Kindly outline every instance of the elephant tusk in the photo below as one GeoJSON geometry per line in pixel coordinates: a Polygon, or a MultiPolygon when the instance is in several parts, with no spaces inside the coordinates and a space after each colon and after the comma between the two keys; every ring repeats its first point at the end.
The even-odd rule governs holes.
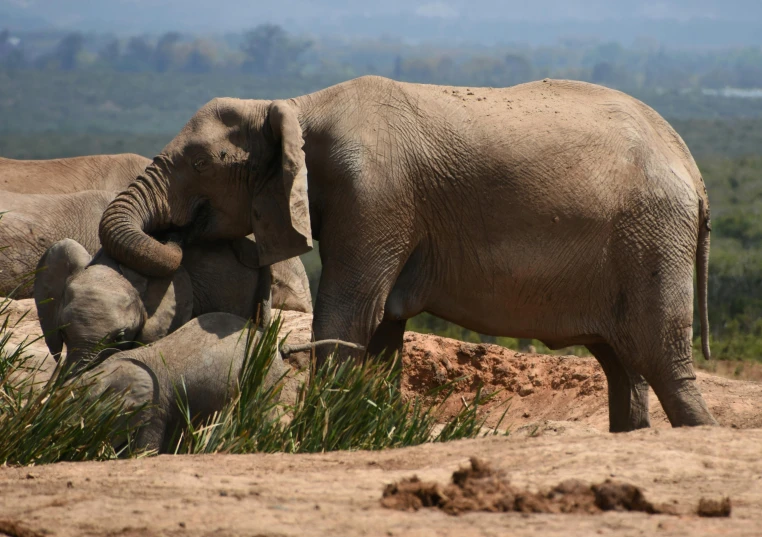
{"type": "Polygon", "coordinates": [[[290,345],[284,344],[280,346],[280,351],[282,355],[286,355],[298,352],[301,352],[313,349],[318,346],[325,345],[340,345],[355,349],[364,351],[365,347],[357,344],[335,339],[327,339],[309,343],[294,345],[290,345]]]}

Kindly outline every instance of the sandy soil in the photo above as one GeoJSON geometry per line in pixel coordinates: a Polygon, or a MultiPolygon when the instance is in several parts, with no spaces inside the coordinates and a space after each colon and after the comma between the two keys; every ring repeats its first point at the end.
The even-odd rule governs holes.
{"type": "Polygon", "coordinates": [[[575,423],[547,423],[530,436],[520,432],[507,437],[495,437],[380,452],[329,453],[312,455],[170,456],[103,463],[68,463],[36,468],[0,468],[0,517],[43,535],[72,536],[107,535],[248,535],[381,535],[430,536],[511,535],[573,536],[578,535],[758,535],[762,522],[762,462],[759,457],[762,431],[724,428],[654,429],[614,435],[575,423]],[[505,472],[513,485],[534,490],[548,488],[569,477],[596,483],[612,477],[641,487],[649,502],[672,503],[681,516],[610,512],[595,515],[563,514],[473,513],[455,517],[434,509],[407,512],[385,509],[380,503],[384,485],[415,475],[425,480],[446,483],[452,473],[476,454],[505,472]],[[692,514],[701,498],[718,498],[730,496],[733,508],[730,518],[700,518],[692,514]]]}
{"type": "MultiPolygon", "coordinates": [[[[408,333],[404,355],[403,388],[408,397],[423,394],[436,385],[465,376],[445,407],[444,418],[473,401],[475,386],[481,382],[487,392],[499,391],[494,401],[485,407],[490,424],[508,407],[502,428],[509,427],[510,435],[379,452],[347,452],[309,455],[169,456],[101,463],[66,463],[40,467],[0,468],[0,535],[30,536],[126,535],[260,536],[293,535],[558,535],[760,535],[762,517],[762,383],[727,379],[699,371],[699,386],[722,428],[670,429],[656,398],[651,399],[652,429],[623,434],[608,434],[606,381],[594,359],[522,354],[495,346],[467,344],[435,337],[408,333]],[[489,462],[515,489],[541,493],[572,477],[593,485],[611,478],[640,487],[650,503],[669,506],[677,515],[614,512],[583,514],[470,513],[453,516],[433,507],[410,512],[384,508],[381,503],[384,487],[412,476],[446,486],[453,473],[475,456],[489,462]],[[733,507],[730,518],[701,518],[694,513],[701,498],[719,500],[729,496],[733,507]]],[[[304,319],[293,319],[288,326],[297,340],[308,326],[304,319]]]]}

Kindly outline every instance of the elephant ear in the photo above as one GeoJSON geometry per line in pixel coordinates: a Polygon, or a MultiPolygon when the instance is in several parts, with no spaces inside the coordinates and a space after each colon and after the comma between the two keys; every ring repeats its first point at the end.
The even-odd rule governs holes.
{"type": "Polygon", "coordinates": [[[85,268],[91,262],[91,256],[82,245],[71,239],[63,239],[49,247],[38,262],[33,294],[42,331],[47,345],[52,355],[59,355],[63,348],[63,338],[60,332],[60,311],[63,306],[65,291],[67,282],[71,277],[85,268]]]}
{"type": "Polygon", "coordinates": [[[230,243],[232,249],[238,262],[244,266],[251,269],[259,269],[262,265],[260,262],[257,244],[253,239],[251,235],[248,236],[231,240],[230,243]]]}
{"type": "Polygon", "coordinates": [[[159,340],[189,321],[192,315],[193,301],[193,292],[190,278],[186,270],[182,266],[169,278],[148,278],[125,266],[120,265],[121,272],[140,294],[146,314],[146,319],[141,330],[136,336],[136,340],[146,344],[159,340]]]}
{"type": "Polygon", "coordinates": [[[301,128],[295,110],[286,102],[281,100],[272,102],[269,112],[269,124],[276,140],[280,142],[279,172],[252,200],[252,222],[258,253],[259,262],[263,265],[267,265],[302,254],[312,249],[312,236],[307,189],[307,173],[301,128]]]}
{"type": "Polygon", "coordinates": [[[134,359],[114,357],[105,361],[88,373],[88,378],[94,379],[94,394],[99,395],[109,390],[125,394],[126,408],[134,408],[142,404],[157,403],[159,395],[159,387],[158,380],[154,372],[144,363],[134,359]]]}
{"type": "Polygon", "coordinates": [[[308,313],[313,312],[309,280],[305,268],[300,258],[296,257],[272,265],[272,274],[273,280],[272,284],[273,302],[274,306],[280,309],[308,313]]]}

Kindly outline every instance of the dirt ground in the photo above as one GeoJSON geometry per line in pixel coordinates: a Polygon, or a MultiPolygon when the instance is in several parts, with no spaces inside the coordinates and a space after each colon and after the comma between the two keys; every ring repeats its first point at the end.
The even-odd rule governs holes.
{"type": "Polygon", "coordinates": [[[671,429],[654,395],[651,400],[651,429],[615,435],[608,433],[606,380],[594,359],[523,354],[495,346],[467,344],[432,336],[407,333],[403,363],[403,388],[408,397],[425,394],[431,388],[464,376],[445,408],[443,419],[473,401],[476,384],[482,383],[486,392],[498,391],[496,399],[485,407],[490,425],[508,408],[501,429],[509,429],[510,435],[376,452],[347,452],[307,455],[261,455],[167,456],[102,463],[66,463],[40,467],[0,468],[0,536],[179,535],[207,536],[354,535],[407,536],[468,535],[760,535],[762,508],[762,384],[698,372],[699,386],[722,428],[671,429]],[[469,464],[470,457],[480,457],[504,476],[511,489],[542,493],[570,478],[590,485],[610,479],[639,486],[650,503],[669,506],[676,515],[618,512],[563,514],[497,513],[476,512],[452,516],[440,509],[428,508],[408,512],[384,508],[381,502],[385,486],[413,477],[447,486],[454,471],[469,464]],[[705,518],[695,515],[700,499],[719,500],[729,496],[733,508],[729,518],[705,518]]]}
{"type": "Polygon", "coordinates": [[[28,535],[82,536],[101,535],[148,536],[158,535],[273,536],[348,535],[397,536],[541,535],[545,536],[634,535],[758,535],[762,526],[762,431],[725,428],[653,429],[614,435],[577,423],[548,422],[530,434],[520,431],[508,437],[494,437],[379,452],[345,452],[309,455],[254,455],[170,456],[102,463],[67,463],[35,468],[0,468],[0,519],[36,532],[28,535]],[[572,477],[596,484],[610,477],[640,486],[649,501],[673,504],[681,516],[618,512],[589,515],[569,514],[472,513],[454,517],[432,508],[409,512],[384,509],[380,502],[385,485],[415,475],[426,481],[447,482],[454,471],[467,464],[471,456],[478,456],[504,471],[514,486],[536,490],[550,487],[572,477]],[[692,514],[701,498],[718,499],[729,495],[733,509],[730,518],[701,518],[692,514]]]}
{"type": "MultiPolygon", "coordinates": [[[[555,356],[520,353],[499,346],[464,343],[445,338],[408,332],[405,336],[403,367],[403,388],[408,397],[421,395],[446,382],[464,377],[444,406],[444,417],[451,416],[473,400],[477,386],[482,383],[484,393],[499,392],[485,408],[489,414],[486,425],[493,426],[508,408],[500,428],[512,429],[543,420],[580,422],[603,431],[608,429],[607,386],[605,376],[593,357],[555,356]]],[[[724,426],[738,428],[762,428],[762,382],[733,380],[697,370],[698,385],[716,419],[724,426]]],[[[670,428],[669,423],[652,389],[650,395],[651,425],[656,428],[670,428]]],[[[747,371],[753,371],[753,365],[746,364],[747,371]]],[[[430,403],[438,403],[439,399],[429,398],[430,403]]]]}

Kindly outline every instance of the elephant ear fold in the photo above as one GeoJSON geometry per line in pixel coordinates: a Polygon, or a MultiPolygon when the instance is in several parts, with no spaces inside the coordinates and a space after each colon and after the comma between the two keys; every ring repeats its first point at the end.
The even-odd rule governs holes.
{"type": "Polygon", "coordinates": [[[191,319],[193,307],[193,291],[190,278],[185,268],[181,266],[170,278],[152,278],[147,280],[145,288],[141,295],[147,317],[142,329],[136,338],[139,342],[150,343],[158,340],[173,332],[191,319]]]}
{"type": "Polygon", "coordinates": [[[71,239],[63,239],[49,247],[38,262],[33,294],[44,338],[51,354],[57,355],[63,350],[63,340],[60,330],[60,311],[63,305],[67,281],[71,277],[85,268],[90,262],[92,258],[82,245],[71,239]]]}
{"type": "Polygon", "coordinates": [[[258,269],[262,266],[259,259],[259,255],[256,243],[251,236],[246,236],[248,237],[238,238],[230,241],[231,247],[239,263],[248,268],[253,269],[258,269]]]}
{"type": "Polygon", "coordinates": [[[126,409],[132,409],[144,404],[154,404],[158,402],[159,392],[159,384],[155,373],[145,364],[135,359],[115,357],[107,360],[89,372],[84,380],[86,383],[90,378],[94,383],[90,393],[97,396],[108,391],[124,394],[125,405],[126,409]]]}
{"type": "Polygon", "coordinates": [[[272,265],[272,298],[274,307],[285,310],[309,313],[313,312],[309,280],[305,268],[300,258],[296,257],[272,265]]]}
{"type": "Polygon", "coordinates": [[[310,221],[307,187],[307,171],[304,153],[302,149],[304,142],[300,125],[295,110],[285,101],[273,101],[269,111],[269,124],[274,136],[280,146],[278,172],[254,198],[252,202],[252,224],[259,256],[259,262],[263,265],[270,265],[279,261],[303,254],[312,249],[312,233],[310,221]]]}

